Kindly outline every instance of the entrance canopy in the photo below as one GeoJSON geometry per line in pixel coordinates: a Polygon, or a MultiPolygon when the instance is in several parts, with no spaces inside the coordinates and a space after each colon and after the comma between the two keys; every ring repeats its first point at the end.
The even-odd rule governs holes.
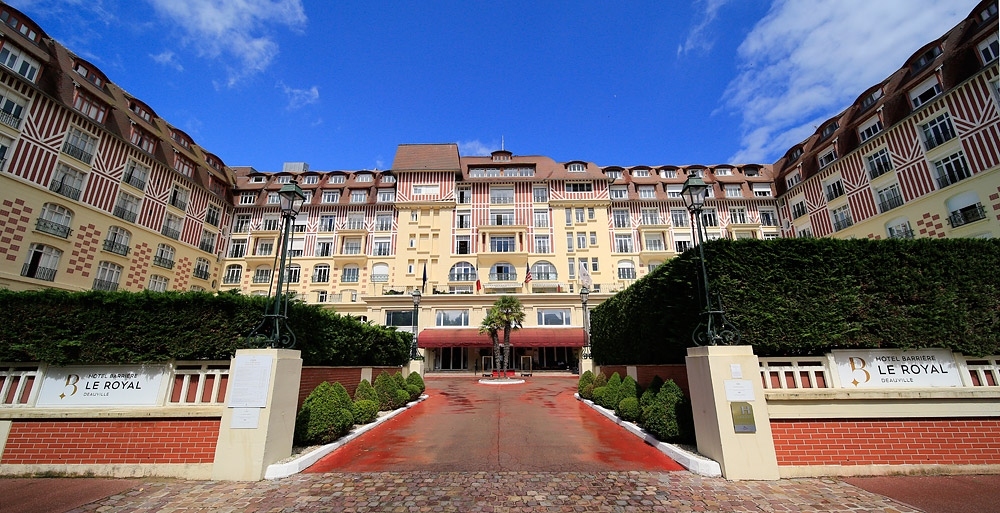
{"type": "MultiPolygon", "coordinates": [[[[519,329],[511,332],[510,340],[512,347],[583,347],[585,342],[583,328],[579,327],[568,328],[537,327],[519,329]]],[[[428,328],[420,331],[418,339],[418,347],[423,348],[452,347],[475,347],[488,348],[493,346],[490,337],[485,334],[479,334],[478,328],[428,328]]],[[[501,343],[503,342],[502,330],[499,334],[501,343]]]]}

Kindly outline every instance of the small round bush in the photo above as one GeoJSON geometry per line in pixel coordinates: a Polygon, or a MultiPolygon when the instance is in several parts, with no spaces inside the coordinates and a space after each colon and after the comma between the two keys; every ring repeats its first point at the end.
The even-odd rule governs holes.
{"type": "Polygon", "coordinates": [[[622,399],[616,409],[616,414],[622,419],[631,422],[636,422],[639,418],[640,412],[638,399],[634,397],[627,397],[622,399]]]}
{"type": "Polygon", "coordinates": [[[580,394],[583,399],[593,400],[594,391],[594,387],[593,383],[592,383],[585,386],[583,390],[580,394]]]}
{"type": "Polygon", "coordinates": [[[410,400],[410,396],[408,392],[404,390],[397,389],[395,393],[396,394],[395,399],[393,403],[393,408],[399,408],[405,405],[410,400]]]}
{"type": "Polygon", "coordinates": [[[378,404],[378,395],[372,385],[367,379],[363,379],[358,385],[355,394],[354,399],[355,401],[364,400],[368,400],[378,404]]]}
{"type": "Polygon", "coordinates": [[[333,421],[330,427],[330,441],[340,437],[348,433],[354,425],[354,418],[350,409],[342,408],[336,408],[334,414],[333,421]]]}
{"type": "Polygon", "coordinates": [[[338,382],[334,382],[331,386],[333,392],[334,404],[335,408],[340,408],[347,409],[349,412],[353,405],[353,401],[344,386],[338,382]]]}
{"type": "Polygon", "coordinates": [[[578,394],[582,396],[584,388],[588,385],[593,383],[594,379],[593,372],[588,370],[582,374],[578,382],[578,394]]]}
{"type": "Polygon", "coordinates": [[[380,410],[385,411],[395,409],[394,403],[397,389],[396,384],[391,375],[384,371],[376,377],[374,385],[380,410]]]}
{"type": "Polygon", "coordinates": [[[406,390],[406,386],[407,384],[406,379],[402,376],[401,372],[396,372],[392,377],[396,385],[397,389],[406,390]]]}
{"type": "Polygon", "coordinates": [[[599,388],[607,385],[608,379],[606,375],[601,371],[594,379],[594,389],[599,388]]]}
{"type": "Polygon", "coordinates": [[[643,409],[652,404],[653,401],[655,400],[656,394],[652,389],[648,389],[643,392],[639,402],[640,409],[643,409]]]}
{"type": "Polygon", "coordinates": [[[664,441],[672,440],[680,434],[675,412],[672,408],[668,409],[664,403],[657,401],[652,404],[643,412],[644,420],[643,428],[650,432],[658,439],[664,441]]]}
{"type": "Polygon", "coordinates": [[[356,400],[352,409],[352,414],[354,417],[354,421],[359,424],[365,424],[374,421],[377,416],[378,410],[378,406],[376,402],[366,399],[356,400]]]}
{"type": "Polygon", "coordinates": [[[614,373],[606,386],[607,391],[606,392],[603,400],[600,404],[605,408],[613,410],[619,401],[619,391],[621,384],[621,379],[618,373],[614,373]]]}
{"type": "Polygon", "coordinates": [[[638,394],[637,385],[634,379],[630,376],[626,376],[622,381],[621,385],[619,388],[619,401],[622,399],[632,397],[638,398],[638,394]]]}
{"type": "Polygon", "coordinates": [[[607,387],[599,387],[593,389],[593,400],[597,405],[602,405],[607,392],[607,387]]]}
{"type": "Polygon", "coordinates": [[[421,394],[426,390],[425,384],[421,376],[418,372],[414,371],[407,376],[406,381],[409,384],[418,386],[421,394]]]}
{"type": "Polygon", "coordinates": [[[417,386],[412,384],[408,384],[406,388],[406,392],[408,393],[409,399],[410,401],[415,400],[420,397],[421,393],[420,388],[417,386]]]}
{"type": "Polygon", "coordinates": [[[329,443],[332,439],[330,433],[330,426],[335,422],[336,398],[334,387],[327,382],[323,382],[315,388],[305,400],[296,418],[294,436],[296,445],[309,445],[329,443]]]}

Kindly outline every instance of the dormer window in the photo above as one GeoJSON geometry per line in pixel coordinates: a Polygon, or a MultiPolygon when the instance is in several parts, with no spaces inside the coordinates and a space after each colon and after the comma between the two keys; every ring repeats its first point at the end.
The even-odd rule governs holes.
{"type": "Polygon", "coordinates": [[[622,174],[621,170],[615,169],[611,169],[613,170],[606,170],[605,172],[606,176],[615,180],[621,179],[622,175],[622,174]]]}
{"type": "Polygon", "coordinates": [[[568,165],[567,170],[569,172],[584,172],[585,168],[584,164],[580,163],[573,163],[568,165]]]}
{"type": "Polygon", "coordinates": [[[835,148],[831,147],[825,152],[820,155],[818,159],[819,167],[823,168],[829,165],[835,161],[837,157],[835,148]]]}
{"type": "Polygon", "coordinates": [[[175,154],[175,162],[174,166],[177,171],[182,174],[188,177],[192,177],[193,173],[194,166],[192,162],[186,158],[179,154],[175,154]]]}
{"type": "Polygon", "coordinates": [[[78,87],[75,91],[74,108],[97,123],[103,123],[106,114],[107,108],[103,103],[95,99],[78,87]]]}
{"type": "Polygon", "coordinates": [[[152,117],[148,109],[141,105],[135,101],[130,101],[129,108],[131,111],[146,121],[150,123],[152,117]]]}
{"type": "Polygon", "coordinates": [[[862,143],[873,137],[877,134],[882,131],[883,127],[880,117],[876,115],[871,118],[858,127],[859,138],[862,143]]]}
{"type": "Polygon", "coordinates": [[[211,155],[205,155],[205,161],[214,169],[221,172],[223,165],[219,159],[211,155]]]}
{"type": "Polygon", "coordinates": [[[632,170],[632,177],[642,178],[649,177],[649,170],[645,169],[636,169],[632,170]]]}
{"type": "Polygon", "coordinates": [[[870,94],[865,97],[862,101],[860,105],[861,110],[865,110],[873,105],[883,96],[883,92],[882,88],[878,88],[870,94]]]}
{"type": "Polygon", "coordinates": [[[358,183],[365,183],[372,182],[373,178],[373,175],[366,173],[362,173],[364,174],[359,174],[355,175],[355,181],[358,183]]]}
{"type": "Polygon", "coordinates": [[[997,15],[998,11],[997,3],[991,2],[986,7],[984,10],[980,11],[979,16],[980,24],[984,23],[997,15]]]}
{"type": "Polygon", "coordinates": [[[337,184],[341,184],[345,183],[346,178],[345,175],[341,175],[337,174],[339,175],[333,175],[329,181],[330,183],[337,184]]]}
{"type": "Polygon", "coordinates": [[[993,34],[988,38],[977,45],[978,51],[984,65],[990,64],[997,59],[998,54],[1000,54],[1000,46],[998,46],[998,38],[997,34],[993,34]]]}
{"type": "Polygon", "coordinates": [[[936,76],[932,76],[910,91],[910,97],[914,110],[927,103],[942,93],[942,88],[936,76]]]}
{"type": "Polygon", "coordinates": [[[501,151],[496,151],[492,153],[492,162],[510,162],[512,153],[504,150],[499,150],[501,151]]]}
{"type": "Polygon", "coordinates": [[[0,49],[0,62],[4,65],[33,83],[36,81],[40,67],[39,62],[25,54],[25,52],[7,41],[4,41],[2,49],[0,49]]]}
{"type": "Polygon", "coordinates": [[[278,184],[285,184],[290,183],[292,178],[291,175],[280,175],[275,178],[275,183],[278,184]]]}
{"type": "Polygon", "coordinates": [[[933,61],[936,57],[942,53],[939,45],[935,45],[922,54],[910,64],[911,71],[915,73],[921,70],[933,61]]]}
{"type": "Polygon", "coordinates": [[[155,148],[155,139],[150,134],[133,124],[131,128],[131,132],[130,141],[136,146],[148,153],[153,153],[155,148]]]}
{"type": "Polygon", "coordinates": [[[731,168],[727,168],[723,167],[724,168],[719,168],[715,169],[714,174],[716,176],[731,176],[732,174],[731,168]]]}
{"type": "Polygon", "coordinates": [[[755,177],[759,176],[759,169],[754,167],[747,167],[742,169],[745,176],[750,177],[755,177]]]}
{"type": "Polygon", "coordinates": [[[5,9],[0,12],[0,19],[19,32],[25,37],[33,42],[33,43],[38,44],[40,39],[39,35],[33,28],[29,26],[10,12],[5,9]]]}
{"type": "Polygon", "coordinates": [[[301,182],[305,185],[308,185],[317,184],[319,179],[318,175],[307,175],[303,177],[303,182],[301,182]]]}
{"type": "Polygon", "coordinates": [[[396,183],[396,178],[394,175],[386,174],[387,175],[382,175],[381,180],[380,178],[381,183],[385,184],[388,183],[396,183]]]}
{"type": "Polygon", "coordinates": [[[660,172],[660,177],[665,179],[669,179],[676,178],[676,170],[674,169],[662,169],[660,172]]]}
{"type": "Polygon", "coordinates": [[[825,126],[821,134],[821,139],[825,139],[832,135],[839,127],[838,122],[834,122],[825,126]]]}
{"type": "Polygon", "coordinates": [[[798,171],[794,172],[795,173],[789,174],[786,178],[786,185],[789,189],[793,187],[801,182],[801,176],[798,171]]]}
{"type": "Polygon", "coordinates": [[[687,171],[688,176],[690,177],[703,178],[703,173],[701,169],[691,169],[687,171]]]}
{"type": "Polygon", "coordinates": [[[250,177],[250,183],[263,183],[267,180],[264,176],[260,175],[258,175],[250,177]]]}
{"type": "Polygon", "coordinates": [[[803,155],[803,149],[800,147],[796,147],[789,155],[789,161],[794,161],[796,160],[803,155]]]}

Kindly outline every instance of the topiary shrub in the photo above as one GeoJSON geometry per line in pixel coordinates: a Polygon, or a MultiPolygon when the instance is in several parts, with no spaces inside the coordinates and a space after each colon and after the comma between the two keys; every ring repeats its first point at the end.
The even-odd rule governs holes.
{"type": "Polygon", "coordinates": [[[391,375],[384,371],[376,377],[374,385],[378,400],[379,409],[383,411],[387,411],[395,409],[394,403],[395,401],[397,386],[391,375]]]}
{"type": "Polygon", "coordinates": [[[584,399],[593,400],[594,385],[592,383],[585,386],[580,395],[584,399]]]}
{"type": "Polygon", "coordinates": [[[616,413],[619,417],[623,417],[619,409],[621,403],[624,399],[631,398],[635,398],[638,406],[638,399],[636,395],[636,383],[630,376],[626,376],[619,387],[618,392],[617,403],[614,408],[616,413]]]}
{"type": "Polygon", "coordinates": [[[640,415],[639,404],[637,397],[626,397],[620,401],[618,406],[616,409],[616,414],[622,419],[630,422],[634,422],[638,420],[640,415]]]}
{"type": "Polygon", "coordinates": [[[296,418],[294,436],[296,445],[306,445],[325,444],[332,441],[330,427],[335,423],[337,398],[333,387],[327,382],[323,382],[314,389],[305,400],[296,418]]]}
{"type": "Polygon", "coordinates": [[[334,398],[334,404],[335,408],[342,408],[350,411],[353,405],[353,401],[344,386],[338,382],[334,382],[331,386],[334,398]]]}
{"type": "Polygon", "coordinates": [[[578,382],[578,393],[582,398],[584,388],[588,385],[592,384],[594,380],[594,375],[592,371],[588,370],[581,375],[578,382]]]}
{"type": "Polygon", "coordinates": [[[597,405],[602,405],[605,396],[607,392],[607,387],[599,387],[593,389],[592,394],[592,399],[597,405]]]}
{"type": "Polygon", "coordinates": [[[639,402],[640,410],[644,409],[653,403],[657,394],[650,388],[644,391],[640,398],[639,402]]]}
{"type": "Polygon", "coordinates": [[[595,376],[593,384],[595,389],[602,387],[607,385],[608,379],[606,375],[601,371],[597,376],[595,376]]]}
{"type": "Polygon", "coordinates": [[[616,407],[619,400],[619,391],[621,384],[621,379],[618,373],[614,373],[606,385],[607,391],[601,404],[605,408],[613,410],[616,407]]]}
{"type": "Polygon", "coordinates": [[[421,394],[421,390],[417,385],[409,384],[406,387],[406,391],[408,394],[410,402],[419,398],[421,394]]]}
{"type": "Polygon", "coordinates": [[[378,404],[373,401],[365,399],[359,399],[361,400],[356,400],[352,409],[352,414],[356,423],[361,424],[365,424],[374,421],[377,416],[378,411],[378,404]]]}
{"type": "Polygon", "coordinates": [[[392,376],[392,377],[396,385],[397,389],[406,390],[406,386],[407,384],[406,380],[399,371],[392,376]]]}
{"type": "Polygon", "coordinates": [[[689,400],[684,395],[681,389],[671,380],[667,380],[649,406],[641,410],[641,426],[662,441],[673,441],[688,442],[692,441],[693,427],[693,422],[689,400]]]}
{"type": "Polygon", "coordinates": [[[651,381],[650,386],[649,384],[648,390],[651,390],[654,395],[659,392],[660,389],[664,383],[664,380],[658,375],[654,375],[654,377],[651,381]]]}
{"type": "Polygon", "coordinates": [[[332,441],[348,433],[354,425],[354,417],[350,409],[344,408],[337,408],[334,410],[333,421],[329,429],[329,439],[332,441]]]}
{"type": "Polygon", "coordinates": [[[355,394],[354,399],[355,401],[364,400],[373,401],[376,405],[379,403],[378,396],[373,386],[367,379],[363,379],[358,385],[355,394]]]}
{"type": "Polygon", "coordinates": [[[393,408],[399,408],[405,406],[410,399],[410,394],[405,390],[397,389],[395,392],[395,399],[393,402],[393,408]]]}
{"type": "Polygon", "coordinates": [[[418,372],[414,371],[407,376],[406,381],[408,384],[415,385],[420,389],[420,393],[423,393],[426,389],[425,384],[421,376],[418,372]]]}

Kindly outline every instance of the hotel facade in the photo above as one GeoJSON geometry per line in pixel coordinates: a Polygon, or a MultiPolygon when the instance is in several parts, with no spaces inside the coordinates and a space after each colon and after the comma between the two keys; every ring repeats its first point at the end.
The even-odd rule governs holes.
{"type": "Polygon", "coordinates": [[[0,6],[0,149],[3,189],[0,211],[0,286],[16,290],[54,287],[70,290],[238,290],[247,294],[266,294],[273,281],[280,223],[276,191],[294,179],[308,196],[295,221],[290,246],[289,286],[301,299],[406,331],[416,328],[426,370],[477,371],[489,366],[490,342],[476,329],[499,294],[515,294],[525,306],[525,326],[513,336],[515,367],[528,369],[578,369],[586,355],[580,277],[585,272],[593,281],[587,301],[591,308],[695,243],[690,218],[679,195],[684,180],[696,174],[712,186],[704,218],[709,238],[843,237],[847,238],[1000,236],[1000,92],[998,88],[996,3],[985,1],[943,37],[918,50],[896,73],[863,93],[857,101],[773,164],[602,166],[583,160],[563,162],[501,150],[486,156],[461,156],[455,144],[400,144],[390,170],[314,171],[305,163],[287,163],[281,171],[227,166],[136,98],[112,84],[98,69],[51,39],[27,17],[7,5],[0,6]],[[413,290],[423,293],[415,309],[413,290]]]}

